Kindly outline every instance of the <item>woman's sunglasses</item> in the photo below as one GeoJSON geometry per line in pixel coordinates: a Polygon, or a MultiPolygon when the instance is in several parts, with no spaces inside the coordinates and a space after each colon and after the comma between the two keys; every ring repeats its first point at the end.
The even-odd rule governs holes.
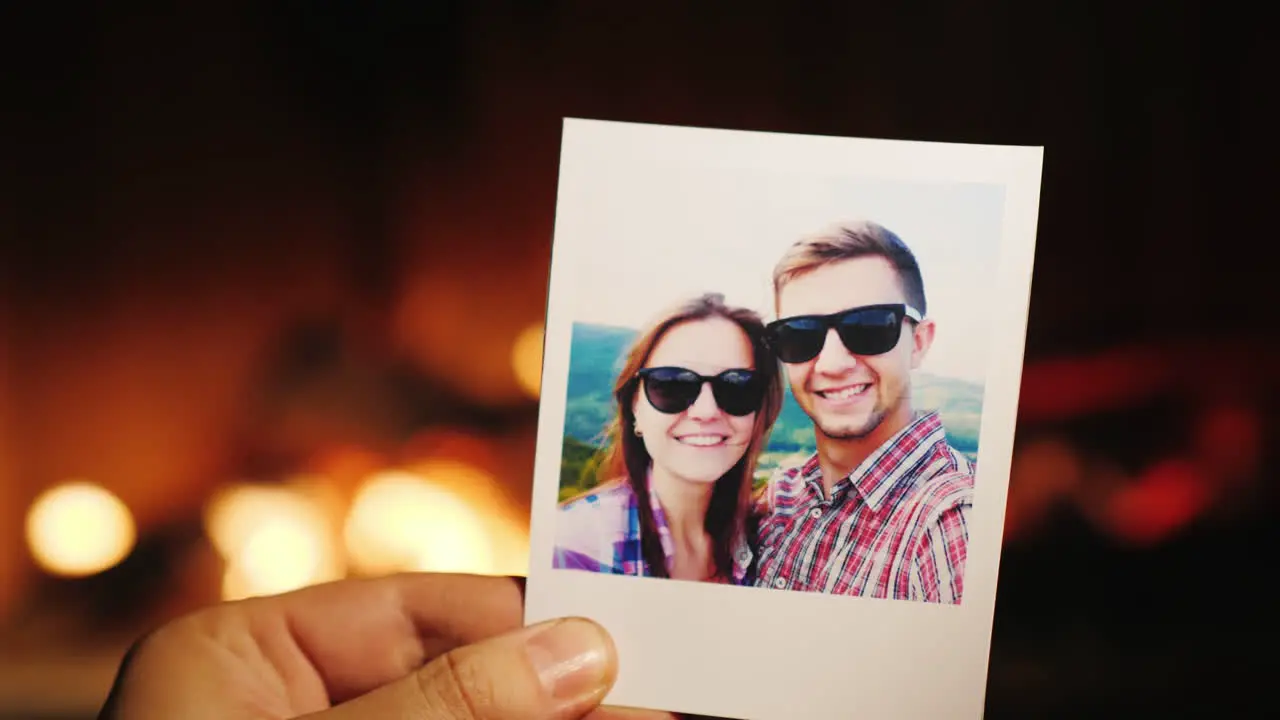
{"type": "Polygon", "coordinates": [[[677,414],[690,408],[698,398],[704,383],[710,383],[716,404],[727,414],[739,417],[748,415],[758,410],[762,404],[765,392],[764,384],[755,371],[744,369],[730,369],[713,376],[705,376],[684,368],[676,367],[654,367],[641,369],[636,375],[643,384],[645,396],[651,406],[663,414],[677,414]]]}
{"type": "Polygon", "coordinates": [[[907,318],[919,323],[923,317],[920,312],[905,304],[883,304],[854,308],[827,315],[796,316],[778,320],[766,325],[766,343],[781,362],[791,364],[807,362],[821,354],[829,329],[834,328],[846,349],[854,355],[872,356],[884,354],[896,347],[900,339],[902,322],[907,318]]]}

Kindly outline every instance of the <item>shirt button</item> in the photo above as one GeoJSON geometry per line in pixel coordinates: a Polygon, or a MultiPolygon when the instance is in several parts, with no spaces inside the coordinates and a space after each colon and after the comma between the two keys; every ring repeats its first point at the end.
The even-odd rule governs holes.
{"type": "Polygon", "coordinates": [[[773,587],[777,589],[781,589],[785,588],[786,582],[785,578],[781,577],[776,577],[773,582],[773,587]]]}
{"type": "Polygon", "coordinates": [[[822,513],[821,509],[815,507],[809,512],[811,518],[817,519],[821,517],[822,513]]]}

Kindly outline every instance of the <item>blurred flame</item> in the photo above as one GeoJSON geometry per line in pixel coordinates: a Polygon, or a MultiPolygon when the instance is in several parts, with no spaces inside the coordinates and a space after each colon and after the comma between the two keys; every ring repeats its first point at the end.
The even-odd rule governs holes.
{"type": "Polygon", "coordinates": [[[492,475],[466,462],[446,457],[438,457],[424,461],[415,470],[426,480],[435,485],[456,491],[457,497],[474,510],[481,525],[480,530],[487,535],[490,560],[488,568],[478,567],[468,571],[483,574],[518,575],[527,574],[529,543],[527,526],[513,515],[514,509],[503,495],[492,475]]]}
{"type": "Polygon", "coordinates": [[[273,516],[280,513],[296,514],[308,512],[300,498],[279,488],[245,485],[235,485],[220,491],[207,506],[204,517],[206,534],[222,557],[229,560],[237,556],[251,535],[273,516]]]}
{"type": "MultiPolygon", "coordinates": [[[[405,469],[418,475],[428,482],[451,492],[473,509],[479,517],[489,538],[493,561],[491,573],[505,575],[527,574],[529,541],[528,528],[527,483],[523,489],[516,479],[528,471],[521,457],[525,450],[525,440],[517,436],[492,437],[453,428],[430,428],[417,433],[404,447],[405,469]]],[[[530,441],[527,454],[532,455],[532,445],[530,441]]]]}
{"type": "Polygon", "coordinates": [[[130,511],[120,499],[104,488],[88,482],[78,481],[57,486],[41,494],[30,507],[26,522],[27,540],[34,559],[41,567],[54,574],[76,577],[90,575],[111,568],[127,556],[136,541],[136,528],[130,511]]]}
{"type": "Polygon", "coordinates": [[[259,595],[277,594],[341,577],[345,571],[337,548],[334,526],[321,503],[301,490],[285,487],[274,488],[240,485],[228,489],[219,494],[208,507],[205,519],[207,533],[215,547],[227,563],[223,584],[223,598],[230,600],[259,595]]]}
{"type": "Polygon", "coordinates": [[[536,400],[540,394],[544,341],[544,326],[540,323],[528,327],[519,334],[512,348],[512,365],[518,382],[523,390],[536,400]]]}
{"type": "Polygon", "coordinates": [[[1036,532],[1045,518],[1058,504],[1075,496],[1080,491],[1086,470],[1084,460],[1069,442],[1058,438],[1045,438],[1030,442],[1013,456],[1007,499],[1005,525],[1005,541],[1012,541],[1036,532]]]}
{"type": "MultiPolygon", "coordinates": [[[[343,532],[353,566],[369,574],[381,574],[408,570],[442,572],[493,573],[493,547],[483,519],[472,506],[456,494],[418,474],[396,470],[374,474],[357,492],[343,532]]],[[[434,476],[456,473],[479,483],[487,479],[481,471],[459,463],[439,464],[429,473],[434,476]]]]}
{"type": "Polygon", "coordinates": [[[323,539],[314,528],[299,522],[299,518],[287,516],[268,520],[250,533],[239,553],[229,565],[229,571],[224,579],[224,599],[235,599],[245,596],[278,594],[301,588],[316,582],[322,578],[323,539]]]}
{"type": "Polygon", "coordinates": [[[496,553],[495,561],[492,570],[492,574],[512,576],[528,576],[529,546],[529,535],[527,527],[513,522],[502,523],[499,530],[498,537],[499,542],[494,544],[502,550],[496,553]]]}
{"type": "Polygon", "coordinates": [[[1148,469],[1133,483],[1115,494],[1106,510],[1113,535],[1133,544],[1151,546],[1163,541],[1194,521],[1205,509],[1211,500],[1210,490],[1201,473],[1189,462],[1174,459],[1161,462],[1148,469]]]}

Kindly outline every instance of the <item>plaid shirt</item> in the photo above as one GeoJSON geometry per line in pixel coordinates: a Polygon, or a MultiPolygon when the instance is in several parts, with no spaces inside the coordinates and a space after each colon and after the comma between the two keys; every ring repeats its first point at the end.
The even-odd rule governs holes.
{"type": "Polygon", "coordinates": [[[834,486],[829,499],[825,497],[817,454],[799,466],[778,471],[766,488],[759,529],[759,564],[755,584],[760,587],[954,604],[960,604],[967,551],[967,516],[972,504],[973,468],[967,459],[948,445],[943,427],[935,412],[921,415],[834,486]]]}
{"type": "MultiPolygon", "coordinates": [[[[654,575],[642,555],[638,498],[626,481],[615,481],[601,486],[587,494],[564,503],[558,512],[553,567],[601,573],[646,576],[654,575]]],[[[672,565],[674,554],[672,534],[656,492],[650,487],[650,499],[656,525],[668,568],[672,565]]],[[[748,570],[751,556],[744,535],[735,542],[733,584],[749,584],[748,570]]],[[[709,581],[730,582],[721,578],[709,581]]]]}

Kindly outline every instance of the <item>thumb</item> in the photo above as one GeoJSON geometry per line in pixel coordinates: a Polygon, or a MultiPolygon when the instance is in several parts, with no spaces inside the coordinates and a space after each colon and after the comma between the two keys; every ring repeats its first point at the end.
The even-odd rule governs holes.
{"type": "Polygon", "coordinates": [[[409,718],[424,720],[579,720],[599,704],[616,678],[616,651],[608,634],[598,625],[588,620],[575,618],[550,621],[450,651],[408,676],[315,716],[312,720],[353,720],[357,718],[409,718]]]}

